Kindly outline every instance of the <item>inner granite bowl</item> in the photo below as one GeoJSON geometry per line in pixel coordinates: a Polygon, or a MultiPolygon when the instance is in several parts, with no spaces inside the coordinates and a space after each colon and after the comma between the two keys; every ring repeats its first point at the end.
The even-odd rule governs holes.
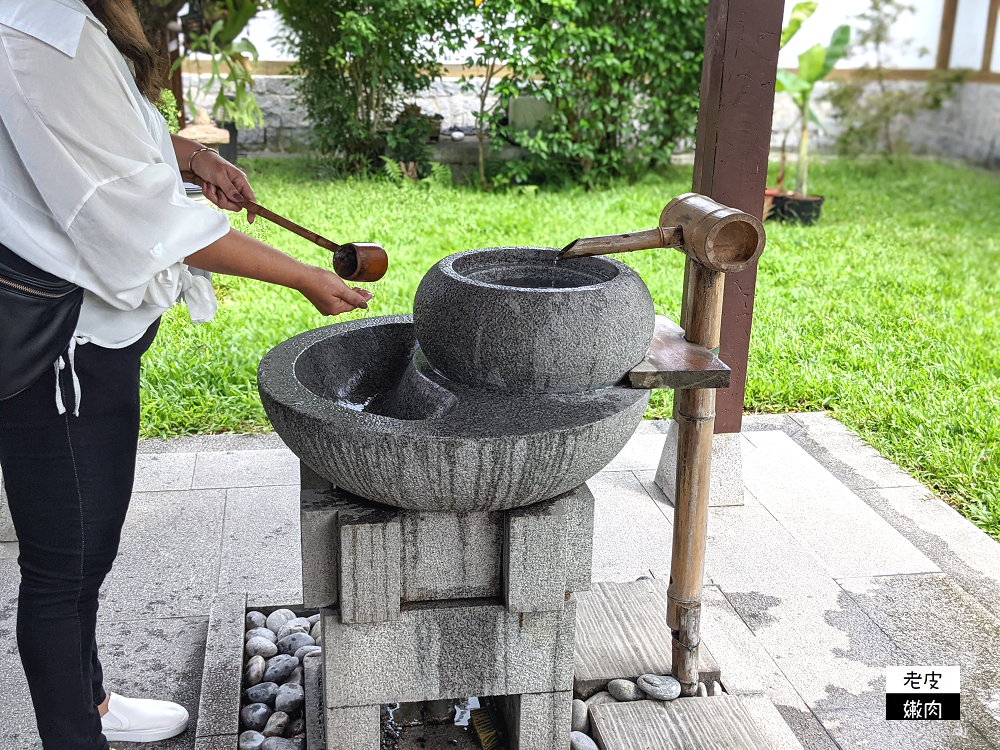
{"type": "Polygon", "coordinates": [[[651,296],[641,278],[628,266],[605,255],[557,261],[558,250],[551,248],[505,247],[474,250],[449,256],[433,266],[420,283],[413,303],[417,338],[430,363],[448,379],[465,385],[511,394],[583,392],[615,385],[644,357],[653,334],[656,317],[651,296]]]}
{"type": "Polygon", "coordinates": [[[343,489],[374,502],[411,509],[457,512],[508,509],[546,500],[577,487],[600,470],[620,451],[641,421],[650,391],[615,386],[588,392],[516,395],[471,388],[446,380],[427,363],[418,348],[410,315],[356,320],[306,332],[275,347],[262,359],[257,380],[264,408],[281,438],[313,471],[343,489]]]}

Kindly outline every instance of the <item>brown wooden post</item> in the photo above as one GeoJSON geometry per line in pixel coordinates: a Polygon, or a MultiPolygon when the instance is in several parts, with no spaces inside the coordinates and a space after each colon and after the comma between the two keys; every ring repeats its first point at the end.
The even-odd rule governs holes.
{"type": "Polygon", "coordinates": [[[987,27],[984,50],[982,60],[981,71],[988,74],[992,66],[992,56],[995,39],[998,20],[998,12],[1000,12],[1000,0],[991,0],[988,12],[987,21],[987,27]]]}
{"type": "MultiPolygon", "coordinates": [[[[762,219],[770,143],[776,73],[784,0],[710,0],[706,22],[706,42],[697,137],[693,191],[762,219]]],[[[731,386],[718,392],[715,433],[739,432],[741,428],[756,279],[756,264],[741,273],[726,275],[719,357],[732,369],[731,386]]]]}
{"type": "Polygon", "coordinates": [[[958,0],[945,0],[943,10],[939,41],[936,58],[936,68],[946,70],[950,67],[950,63],[958,5],[958,0]]]}

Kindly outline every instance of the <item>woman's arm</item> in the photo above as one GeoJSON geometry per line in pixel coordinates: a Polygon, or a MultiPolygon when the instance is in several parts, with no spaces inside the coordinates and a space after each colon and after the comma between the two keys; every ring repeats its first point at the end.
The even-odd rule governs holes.
{"type": "Polygon", "coordinates": [[[230,230],[229,234],[184,259],[189,265],[202,270],[255,279],[299,290],[323,315],[337,315],[358,308],[366,308],[372,296],[367,290],[351,288],[329,270],[305,264],[236,230],[230,230]]]}
{"type": "MultiPolygon", "coordinates": [[[[238,212],[244,208],[246,199],[255,200],[255,195],[244,173],[214,151],[202,151],[205,147],[200,143],[175,135],[170,135],[182,176],[185,180],[197,184],[201,187],[206,198],[219,207],[229,211],[238,212]]],[[[249,223],[253,223],[256,215],[248,211],[247,218],[249,223]]]]}

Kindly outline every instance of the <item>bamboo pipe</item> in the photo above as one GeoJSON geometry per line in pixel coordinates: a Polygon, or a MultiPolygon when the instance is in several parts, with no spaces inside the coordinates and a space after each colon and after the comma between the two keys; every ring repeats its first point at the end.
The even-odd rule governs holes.
{"type": "MultiPolygon", "coordinates": [[[[684,389],[676,394],[674,416],[678,424],[678,435],[673,534],[667,616],[672,645],[672,672],[681,684],[682,696],[696,695],[699,678],[700,615],[703,590],[716,394],[715,389],[684,389]]],[[[673,200],[661,213],[660,226],[680,226],[686,255],[681,321],[686,341],[719,351],[725,272],[739,272],[758,258],[764,247],[765,237],[762,224],[754,217],[721,205],[703,196],[689,193],[673,200]]]]}

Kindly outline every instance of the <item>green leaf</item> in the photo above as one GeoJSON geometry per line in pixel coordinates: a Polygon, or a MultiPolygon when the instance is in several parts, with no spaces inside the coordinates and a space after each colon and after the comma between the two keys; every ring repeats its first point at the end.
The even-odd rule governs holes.
{"type": "Polygon", "coordinates": [[[801,2],[795,5],[793,9],[787,26],[782,29],[780,44],[782,49],[787,43],[797,32],[800,28],[803,22],[813,14],[818,6],[817,2],[811,0],[806,2],[801,2]]]}
{"type": "Polygon", "coordinates": [[[808,114],[809,120],[819,127],[821,130],[826,131],[826,128],[820,120],[811,106],[807,105],[808,114]]]}
{"type": "Polygon", "coordinates": [[[807,91],[811,89],[811,85],[806,82],[793,72],[785,69],[778,69],[777,74],[776,91],[780,92],[783,91],[791,93],[799,93],[807,91]]]}
{"type": "Polygon", "coordinates": [[[799,77],[810,86],[822,78],[826,54],[826,50],[821,44],[816,44],[798,56],[799,67],[798,72],[799,77]]]}
{"type": "Polygon", "coordinates": [[[820,74],[818,80],[821,80],[827,76],[841,58],[845,55],[851,39],[851,28],[847,25],[840,25],[832,34],[829,46],[827,47],[823,66],[820,74]]]}

